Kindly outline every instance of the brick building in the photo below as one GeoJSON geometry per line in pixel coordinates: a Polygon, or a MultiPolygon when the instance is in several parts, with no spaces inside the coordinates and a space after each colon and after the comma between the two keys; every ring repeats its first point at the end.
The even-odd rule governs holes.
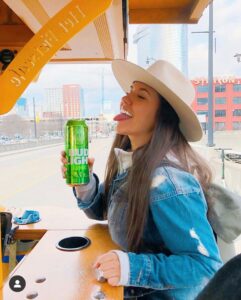
{"type": "MultiPolygon", "coordinates": [[[[236,78],[232,76],[225,77],[214,78],[213,83],[213,126],[214,130],[241,130],[241,78],[236,78]]],[[[207,122],[208,116],[208,83],[207,79],[203,78],[199,78],[192,81],[196,92],[195,99],[192,104],[192,107],[197,114],[199,116],[203,126],[205,128],[207,122]]]]}

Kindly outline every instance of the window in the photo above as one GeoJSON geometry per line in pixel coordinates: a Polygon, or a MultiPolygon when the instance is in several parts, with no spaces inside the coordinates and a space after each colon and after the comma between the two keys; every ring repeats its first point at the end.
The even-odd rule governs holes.
{"type": "Polygon", "coordinates": [[[234,97],[233,100],[233,104],[241,104],[241,97],[234,97]]]}
{"type": "Polygon", "coordinates": [[[233,111],[233,116],[241,116],[241,109],[236,109],[234,110],[233,111]]]}
{"type": "Polygon", "coordinates": [[[225,117],[226,115],[226,110],[215,110],[215,117],[225,117]]]}
{"type": "Polygon", "coordinates": [[[234,84],[233,87],[233,91],[241,91],[241,84],[234,84]]]}
{"type": "Polygon", "coordinates": [[[208,116],[208,111],[197,111],[197,115],[204,115],[208,116]]]}
{"type": "Polygon", "coordinates": [[[208,98],[197,98],[197,104],[200,105],[206,105],[208,102],[208,98]]]}
{"type": "Polygon", "coordinates": [[[216,131],[220,131],[225,130],[225,126],[226,127],[224,122],[215,122],[215,129],[216,131]]]}
{"type": "Polygon", "coordinates": [[[224,97],[218,97],[215,99],[215,103],[218,104],[226,104],[226,98],[224,97]]]}
{"type": "Polygon", "coordinates": [[[203,93],[208,92],[208,85],[204,85],[206,86],[197,86],[197,92],[203,93]]]}
{"type": "Polygon", "coordinates": [[[215,92],[225,92],[226,90],[226,86],[224,85],[216,85],[215,88],[215,92]]]}
{"type": "Polygon", "coordinates": [[[241,122],[233,122],[233,130],[241,130],[241,122]]]}

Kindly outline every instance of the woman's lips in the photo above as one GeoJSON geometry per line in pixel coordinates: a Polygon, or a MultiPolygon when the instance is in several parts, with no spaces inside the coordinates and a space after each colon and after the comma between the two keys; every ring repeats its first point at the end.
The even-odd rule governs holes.
{"type": "Polygon", "coordinates": [[[132,118],[126,114],[122,113],[118,114],[112,119],[115,121],[121,121],[126,120],[132,118]]]}

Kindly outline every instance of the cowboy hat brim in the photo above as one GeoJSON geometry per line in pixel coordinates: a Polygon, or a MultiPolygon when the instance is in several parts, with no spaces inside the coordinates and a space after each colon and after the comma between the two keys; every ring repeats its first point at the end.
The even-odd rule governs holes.
{"type": "Polygon", "coordinates": [[[186,79],[180,71],[166,61],[157,61],[163,64],[163,68],[164,70],[162,79],[160,79],[155,76],[149,71],[133,63],[120,59],[112,61],[112,69],[115,77],[124,91],[126,92],[130,91],[130,87],[134,81],[138,81],[144,83],[153,88],[162,96],[166,99],[176,112],[180,120],[179,125],[180,130],[188,141],[193,142],[200,140],[203,133],[201,125],[195,113],[188,104],[191,104],[195,96],[195,91],[190,81],[186,79]]]}

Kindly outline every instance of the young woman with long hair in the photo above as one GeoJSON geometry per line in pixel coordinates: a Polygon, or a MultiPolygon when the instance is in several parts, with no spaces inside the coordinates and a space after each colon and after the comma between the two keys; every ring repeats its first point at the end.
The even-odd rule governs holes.
{"type": "MultiPolygon", "coordinates": [[[[205,195],[211,181],[211,172],[207,164],[193,149],[188,142],[201,140],[202,130],[197,117],[190,107],[194,97],[194,89],[191,83],[171,64],[163,60],[157,61],[146,70],[132,63],[122,60],[114,60],[112,66],[114,75],[126,93],[120,104],[120,113],[114,118],[117,122],[115,139],[112,146],[107,164],[104,183],[100,184],[97,176],[93,174],[89,184],[85,186],[75,186],[74,191],[79,207],[84,210],[87,216],[99,220],[107,219],[111,238],[123,249],[111,251],[97,258],[94,267],[99,269],[111,285],[123,285],[125,289],[125,299],[131,298],[155,300],[162,299],[193,300],[212,277],[222,264],[212,229],[207,219],[208,201],[205,195]]],[[[64,151],[61,157],[63,178],[66,171],[65,165],[67,162],[64,151]]],[[[89,158],[89,163],[91,170],[94,160],[89,158]]]]}

